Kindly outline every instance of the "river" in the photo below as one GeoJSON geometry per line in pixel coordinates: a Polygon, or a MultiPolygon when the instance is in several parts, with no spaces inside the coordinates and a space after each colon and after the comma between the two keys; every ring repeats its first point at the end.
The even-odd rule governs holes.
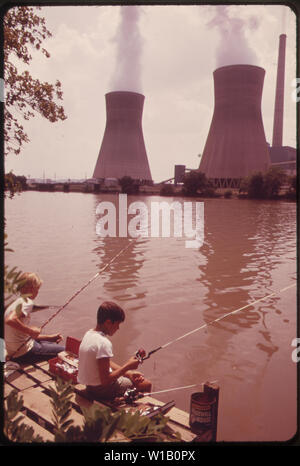
{"type": "MultiPolygon", "coordinates": [[[[186,248],[186,237],[143,237],[134,241],[122,255],[81,293],[54,319],[44,328],[47,333],[59,331],[65,336],[82,337],[86,330],[94,326],[98,305],[105,300],[116,301],[125,309],[126,319],[112,339],[116,361],[122,363],[141,346],[149,351],[225,314],[290,285],[296,282],[296,204],[287,202],[226,199],[204,199],[204,242],[199,248],[186,248]]],[[[220,387],[218,430],[217,441],[285,441],[296,433],[297,395],[297,365],[292,359],[292,341],[296,336],[297,311],[295,286],[213,324],[155,353],[140,368],[153,383],[153,391],[217,380],[220,387]]],[[[53,193],[28,191],[6,200],[5,213],[9,245],[15,252],[7,254],[7,263],[25,271],[34,271],[44,280],[36,304],[62,305],[87,282],[123,247],[133,240],[129,237],[101,237],[96,231],[98,216],[96,210],[99,203],[110,202],[117,206],[118,196],[113,194],[53,193]]],[[[163,401],[175,400],[177,407],[189,411],[191,394],[198,390],[194,388],[166,393],[155,396],[163,401]]],[[[153,201],[197,202],[195,199],[167,198],[151,196],[128,196],[128,205],[137,200],[149,207],[153,201]]],[[[33,324],[40,325],[54,313],[54,308],[34,314],[33,324]]]]}

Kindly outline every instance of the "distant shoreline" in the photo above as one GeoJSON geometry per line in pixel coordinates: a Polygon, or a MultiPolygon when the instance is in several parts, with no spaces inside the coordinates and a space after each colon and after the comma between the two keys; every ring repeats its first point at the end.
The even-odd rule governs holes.
{"type": "MultiPolygon", "coordinates": [[[[284,192],[273,198],[251,198],[246,194],[240,193],[238,189],[234,188],[217,188],[213,195],[204,195],[198,194],[193,196],[182,193],[182,185],[175,186],[170,184],[174,191],[171,193],[161,193],[162,184],[149,186],[141,186],[138,193],[126,193],[131,196],[137,196],[141,195],[146,196],[159,196],[164,198],[175,197],[181,197],[193,199],[224,199],[229,200],[233,199],[244,200],[255,200],[264,201],[268,200],[275,201],[289,201],[294,202],[297,200],[297,196],[293,197],[288,195],[287,189],[282,191],[284,192]]],[[[74,192],[90,194],[118,194],[122,192],[121,188],[113,187],[106,187],[105,189],[98,187],[95,190],[95,186],[83,183],[70,183],[36,183],[33,185],[27,187],[24,191],[29,191],[46,192],[51,193],[55,192],[74,193],[74,192]]]]}

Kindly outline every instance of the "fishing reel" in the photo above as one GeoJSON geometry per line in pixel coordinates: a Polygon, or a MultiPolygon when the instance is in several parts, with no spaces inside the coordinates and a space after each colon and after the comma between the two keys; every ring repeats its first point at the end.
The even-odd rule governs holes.
{"type": "Polygon", "coordinates": [[[145,359],[146,355],[146,351],[142,348],[140,348],[136,353],[135,355],[137,359],[138,359],[140,364],[142,364],[144,359],[145,359]]]}
{"type": "Polygon", "coordinates": [[[126,390],[123,396],[124,397],[124,401],[128,404],[131,404],[136,400],[143,397],[143,394],[139,392],[138,392],[136,388],[130,388],[126,390]]]}
{"type": "Polygon", "coordinates": [[[159,347],[151,351],[146,354],[146,351],[142,348],[141,348],[137,351],[135,355],[138,360],[139,360],[140,364],[144,362],[142,361],[149,359],[152,354],[159,350],[163,348],[162,346],[159,347]]]}

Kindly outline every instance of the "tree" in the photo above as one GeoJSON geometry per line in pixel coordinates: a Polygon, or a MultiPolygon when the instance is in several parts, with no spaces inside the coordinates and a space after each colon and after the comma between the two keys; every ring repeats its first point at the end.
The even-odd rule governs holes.
{"type": "Polygon", "coordinates": [[[259,172],[254,174],[250,176],[248,183],[248,187],[247,189],[248,193],[248,197],[251,199],[260,199],[265,198],[265,193],[264,178],[263,174],[259,172]]]}
{"type": "Polygon", "coordinates": [[[174,194],[174,186],[170,184],[163,184],[160,190],[160,195],[163,196],[173,196],[174,194]]]}
{"type": "Polygon", "coordinates": [[[288,180],[288,190],[286,194],[286,197],[291,200],[296,200],[297,196],[297,177],[295,174],[294,176],[290,176],[288,180]]]}
{"type": "Polygon", "coordinates": [[[138,194],[139,190],[139,186],[138,182],[137,182],[129,176],[124,176],[120,179],[119,180],[119,185],[120,183],[122,193],[131,194],[138,194]]]}
{"type": "Polygon", "coordinates": [[[286,178],[285,174],[279,168],[275,167],[271,167],[265,175],[264,179],[265,189],[265,194],[267,198],[274,198],[278,196],[282,185],[286,178]]]}
{"type": "Polygon", "coordinates": [[[279,169],[275,167],[272,167],[264,174],[260,172],[254,173],[247,178],[243,180],[241,185],[240,192],[247,192],[249,199],[271,199],[275,198],[279,195],[280,189],[282,185],[286,178],[285,174],[279,169]]]}
{"type": "Polygon", "coordinates": [[[196,171],[192,171],[186,175],[184,179],[183,194],[189,196],[195,196],[199,194],[205,195],[207,192],[210,196],[214,190],[212,188],[204,173],[196,171]]]}
{"type": "Polygon", "coordinates": [[[38,114],[53,122],[66,119],[63,107],[57,103],[62,97],[61,83],[58,79],[54,85],[32,77],[28,70],[19,73],[17,65],[18,61],[28,66],[32,59],[30,48],[40,51],[47,59],[51,56],[42,45],[43,41],[52,36],[45,24],[45,19],[37,15],[35,11],[41,7],[20,6],[9,9],[4,18],[4,66],[5,88],[4,129],[5,155],[12,153],[19,154],[23,144],[29,142],[29,138],[22,125],[22,119],[28,120],[38,114]]]}

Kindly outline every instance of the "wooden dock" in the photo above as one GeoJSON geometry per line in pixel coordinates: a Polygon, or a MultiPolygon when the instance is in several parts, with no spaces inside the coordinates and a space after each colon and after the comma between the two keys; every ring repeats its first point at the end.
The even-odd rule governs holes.
{"type": "MultiPolygon", "coordinates": [[[[37,364],[25,366],[9,375],[5,381],[4,388],[4,399],[8,396],[11,391],[15,389],[22,396],[24,406],[21,414],[24,416],[22,423],[33,427],[35,435],[40,435],[44,442],[54,442],[54,427],[51,402],[50,392],[49,388],[54,386],[56,378],[49,370],[49,363],[46,361],[37,364]]],[[[174,431],[174,442],[178,441],[175,434],[180,433],[182,442],[191,442],[196,440],[196,435],[192,433],[189,424],[189,414],[175,407],[173,407],[166,415],[169,419],[167,426],[169,433],[174,431]]],[[[101,406],[108,406],[97,401],[89,400],[85,395],[85,387],[78,384],[73,384],[74,392],[72,396],[72,409],[71,418],[75,426],[82,426],[85,420],[81,407],[90,407],[93,403],[97,403],[101,406]]],[[[150,396],[146,396],[136,401],[136,410],[141,403],[148,406],[161,406],[165,404],[150,396]]],[[[120,433],[111,438],[109,442],[117,442],[121,443],[130,441],[120,433]]]]}

